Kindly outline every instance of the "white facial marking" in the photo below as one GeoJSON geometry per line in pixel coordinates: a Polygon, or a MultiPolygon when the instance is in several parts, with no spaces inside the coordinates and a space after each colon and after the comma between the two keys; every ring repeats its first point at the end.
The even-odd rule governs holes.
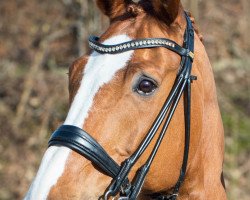
{"type": "Polygon", "coordinates": [[[67,158],[71,150],[70,149],[65,147],[61,147],[51,146],[46,151],[41,164],[39,168],[38,172],[25,198],[23,199],[28,200],[45,200],[52,186],[55,185],[58,179],[63,173],[65,166],[67,158]]]}
{"type": "MultiPolygon", "coordinates": [[[[77,93],[70,108],[69,112],[66,119],[64,123],[66,125],[73,125],[82,128],[86,119],[87,119],[89,110],[92,106],[94,98],[97,93],[101,87],[111,81],[117,71],[125,67],[127,63],[130,59],[133,53],[133,50],[125,52],[111,55],[112,54],[101,54],[94,52],[91,54],[87,63],[84,70],[84,75],[77,93]]],[[[58,147],[52,146],[47,149],[44,156],[35,179],[32,184],[24,200],[43,200],[47,199],[47,197],[52,187],[56,184],[58,180],[61,176],[63,174],[67,159],[71,151],[71,150],[65,147],[58,147]]],[[[105,44],[110,45],[130,41],[131,39],[126,35],[119,35],[108,39],[102,43],[105,44]]]]}
{"type": "MultiPolygon", "coordinates": [[[[109,82],[114,76],[116,72],[124,67],[131,57],[134,51],[127,51],[127,52],[116,54],[101,54],[94,52],[91,54],[87,63],[84,70],[84,75],[79,89],[75,97],[65,122],[64,124],[78,126],[76,127],[82,128],[85,120],[88,116],[88,112],[92,105],[94,97],[98,91],[104,84],[109,82]]],[[[124,35],[119,35],[109,39],[104,42],[104,44],[116,44],[132,40],[128,36],[124,35]]]]}

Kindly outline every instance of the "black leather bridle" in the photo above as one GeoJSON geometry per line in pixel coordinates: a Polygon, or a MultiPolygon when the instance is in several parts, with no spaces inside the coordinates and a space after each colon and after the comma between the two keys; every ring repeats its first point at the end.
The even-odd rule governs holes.
{"type": "Polygon", "coordinates": [[[182,94],[184,93],[185,136],[185,142],[183,160],[178,180],[171,194],[167,195],[159,194],[156,193],[150,197],[154,199],[167,199],[174,200],[177,198],[181,184],[184,180],[187,166],[190,138],[190,117],[191,95],[191,81],[196,79],[196,77],[191,75],[191,71],[194,54],[194,31],[189,17],[186,13],[186,18],[187,24],[184,36],[183,48],[175,42],[171,40],[163,38],[152,38],[138,39],[114,45],[105,45],[98,42],[99,37],[90,36],[89,40],[89,44],[92,49],[102,54],[115,54],[131,50],[148,48],[163,47],[175,52],[181,56],[180,68],[173,86],[164,104],[143,141],[141,143],[136,151],[119,166],[107,153],[98,142],[82,129],[71,125],[62,125],[53,133],[49,141],[49,146],[65,146],[77,152],[91,161],[108,175],[113,178],[103,197],[105,200],[111,196],[115,196],[120,192],[120,199],[127,199],[132,200],[136,199],[139,194],[144,182],[146,176],[152,163],[168,127],[182,94]],[[131,169],[146,149],[156,134],[159,128],[163,122],[163,127],[152,151],[144,165],[139,168],[131,184],[127,178],[131,169]]]}

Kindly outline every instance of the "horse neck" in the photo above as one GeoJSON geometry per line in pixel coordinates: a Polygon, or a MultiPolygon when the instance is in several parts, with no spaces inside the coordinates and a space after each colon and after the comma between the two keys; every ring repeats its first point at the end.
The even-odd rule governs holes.
{"type": "Polygon", "coordinates": [[[205,49],[197,34],[195,37],[195,57],[193,67],[193,74],[198,76],[197,82],[193,83],[192,100],[196,105],[199,104],[200,108],[200,114],[199,118],[193,120],[199,121],[200,125],[198,130],[191,130],[191,138],[200,134],[199,139],[197,143],[197,147],[194,153],[194,157],[189,162],[188,172],[186,182],[185,180],[186,191],[189,191],[189,195],[190,199],[210,199],[208,198],[217,199],[226,199],[225,191],[221,182],[221,177],[223,161],[224,147],[224,134],[222,122],[217,99],[215,83],[212,68],[207,55],[205,49]],[[200,130],[200,133],[196,132],[200,130]]]}

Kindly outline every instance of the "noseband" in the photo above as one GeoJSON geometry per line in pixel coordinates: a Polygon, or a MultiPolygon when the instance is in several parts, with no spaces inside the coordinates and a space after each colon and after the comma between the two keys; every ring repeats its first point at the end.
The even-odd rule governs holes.
{"type": "Polygon", "coordinates": [[[108,175],[113,178],[103,197],[106,200],[111,196],[116,196],[120,191],[120,200],[124,199],[135,200],[139,194],[147,174],[165,134],[182,94],[184,93],[185,136],[185,142],[183,159],[179,177],[177,182],[173,189],[172,193],[168,195],[159,194],[155,194],[151,196],[154,199],[165,200],[163,199],[174,200],[177,198],[181,184],[184,180],[187,165],[190,139],[190,117],[191,95],[191,81],[196,79],[196,77],[191,75],[191,71],[194,54],[194,32],[191,21],[187,14],[186,15],[187,25],[184,36],[183,48],[175,42],[171,40],[163,38],[152,38],[138,39],[114,45],[105,45],[98,42],[99,37],[90,36],[89,41],[89,46],[94,50],[102,54],[115,54],[131,50],[149,48],[164,47],[180,55],[181,59],[180,68],[173,86],[163,106],[144,139],[139,146],[136,151],[119,166],[108,154],[96,140],[83,130],[77,127],[70,125],[62,125],[53,133],[49,141],[49,146],[65,146],[77,152],[91,161],[108,175]],[[152,151],[145,163],[138,170],[132,183],[130,183],[127,177],[132,168],[146,149],[153,139],[162,123],[163,123],[163,127],[152,151]]]}

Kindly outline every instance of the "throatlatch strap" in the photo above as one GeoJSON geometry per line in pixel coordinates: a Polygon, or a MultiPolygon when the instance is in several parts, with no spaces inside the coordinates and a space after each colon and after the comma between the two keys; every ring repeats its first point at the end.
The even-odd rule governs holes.
{"type": "Polygon", "coordinates": [[[91,161],[103,170],[108,175],[113,178],[118,174],[119,170],[119,166],[107,153],[96,141],[96,140],[83,130],[75,126],[69,125],[62,125],[53,133],[49,141],[49,146],[65,146],[77,152],[91,161]]]}

